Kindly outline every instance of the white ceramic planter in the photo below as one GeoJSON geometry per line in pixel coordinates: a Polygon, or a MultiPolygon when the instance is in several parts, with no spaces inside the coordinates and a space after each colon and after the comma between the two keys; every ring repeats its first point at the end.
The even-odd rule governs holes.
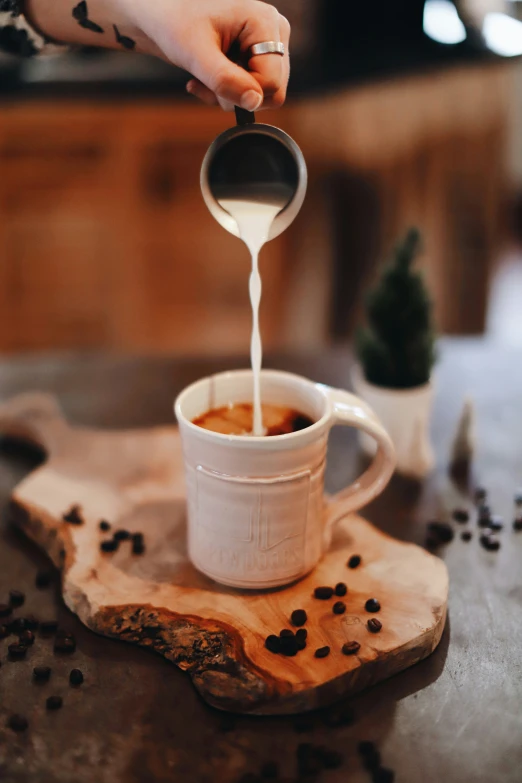
{"type": "MultiPolygon", "coordinates": [[[[355,393],[369,404],[389,434],[396,449],[397,461],[396,469],[399,473],[419,479],[425,477],[432,469],[435,463],[435,459],[430,437],[430,424],[433,396],[433,382],[411,389],[389,389],[373,385],[365,379],[360,366],[356,366],[352,374],[355,393]]],[[[372,455],[375,451],[374,442],[363,433],[358,432],[360,443],[365,453],[372,455]]]]}

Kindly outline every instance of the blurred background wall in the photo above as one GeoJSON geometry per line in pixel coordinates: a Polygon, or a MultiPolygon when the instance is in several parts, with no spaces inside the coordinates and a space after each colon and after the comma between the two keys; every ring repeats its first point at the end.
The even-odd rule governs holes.
{"type": "MultiPolygon", "coordinates": [[[[522,289],[519,254],[516,247],[522,174],[522,69],[521,2],[425,0],[345,2],[340,0],[274,0],[293,25],[293,68],[289,101],[283,109],[262,118],[287,130],[302,147],[309,167],[310,185],[305,205],[290,230],[264,248],[261,263],[264,290],[261,317],[265,349],[308,349],[349,339],[360,317],[362,294],[390,246],[411,224],[419,225],[424,237],[423,265],[432,290],[439,329],[445,333],[475,333],[503,328],[500,292],[506,292],[516,316],[513,292],[522,289]]],[[[187,75],[168,65],[137,55],[81,50],[63,56],[24,62],[3,55],[0,60],[0,349],[2,353],[66,349],[193,353],[236,353],[248,350],[251,317],[247,287],[249,269],[246,248],[217,225],[204,206],[199,189],[199,169],[204,152],[216,134],[233,123],[233,116],[197,105],[183,90],[187,75]]]]}

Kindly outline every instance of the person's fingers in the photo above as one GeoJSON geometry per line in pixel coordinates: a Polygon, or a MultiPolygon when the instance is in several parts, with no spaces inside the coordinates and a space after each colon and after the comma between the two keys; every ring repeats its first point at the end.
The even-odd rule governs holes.
{"type": "Polygon", "coordinates": [[[282,16],[280,18],[280,39],[285,47],[285,55],[279,58],[282,60],[282,78],[281,87],[271,96],[266,99],[262,107],[263,109],[270,108],[278,108],[282,106],[286,99],[287,87],[290,74],[289,41],[290,39],[290,25],[286,18],[282,16]]]}
{"type": "Polygon", "coordinates": [[[239,106],[250,111],[255,111],[261,105],[263,98],[262,88],[254,76],[244,69],[230,61],[221,50],[219,41],[214,33],[209,34],[208,31],[199,33],[196,39],[191,41],[191,55],[190,62],[185,66],[193,76],[215,94],[217,98],[239,106]]]}
{"type": "MultiPolygon", "coordinates": [[[[283,19],[274,7],[260,2],[256,2],[256,12],[249,17],[240,35],[241,50],[246,53],[253,45],[263,42],[281,40],[280,24],[283,19]]],[[[248,64],[249,70],[255,77],[262,89],[266,100],[276,93],[282,88],[284,71],[283,64],[283,58],[278,54],[266,54],[250,57],[248,64]]]]}
{"type": "Polygon", "coordinates": [[[189,94],[193,95],[209,106],[214,106],[218,104],[218,101],[214,93],[197,79],[191,79],[186,85],[186,89],[189,94]]]}

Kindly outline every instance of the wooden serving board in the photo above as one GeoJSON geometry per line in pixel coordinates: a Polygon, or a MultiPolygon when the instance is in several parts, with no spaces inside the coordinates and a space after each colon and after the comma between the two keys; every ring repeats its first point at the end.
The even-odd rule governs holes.
{"type": "Polygon", "coordinates": [[[68,607],[93,631],[152,648],[189,673],[197,689],[208,702],[224,710],[269,714],[307,711],[358,691],[408,667],[432,653],[439,641],[445,624],[449,579],[443,562],[415,545],[395,541],[355,514],[340,522],[330,551],[312,574],[288,588],[269,592],[246,592],[219,586],[195,570],[187,559],[183,464],[178,433],[174,426],[142,430],[104,431],[70,426],[63,418],[54,397],[33,393],[19,396],[0,405],[0,432],[31,441],[46,449],[48,460],[14,488],[12,506],[16,523],[49,554],[61,571],[63,596],[68,607]],[[293,658],[270,653],[263,644],[268,635],[290,627],[289,616],[297,607],[307,610],[308,646],[293,658]],[[100,543],[118,529],[143,532],[146,550],[142,555],[132,554],[130,541],[123,542],[116,553],[102,553],[100,543]],[[334,585],[341,580],[348,584],[345,615],[332,614],[334,600],[322,601],[312,597],[317,585],[334,585]],[[353,640],[360,642],[359,654],[347,657],[340,652],[344,642],[353,640]],[[369,597],[378,598],[382,607],[378,615],[369,615],[363,606],[369,597]],[[78,504],[83,524],[64,522],[63,515],[78,504]],[[365,623],[371,617],[378,617],[383,625],[381,633],[370,634],[365,623]],[[364,560],[357,569],[347,569],[347,559],[357,552],[364,560]],[[322,660],[314,657],[315,649],[329,644],[332,653],[322,660]],[[101,519],[111,522],[111,533],[103,533],[98,526],[101,519]]]}

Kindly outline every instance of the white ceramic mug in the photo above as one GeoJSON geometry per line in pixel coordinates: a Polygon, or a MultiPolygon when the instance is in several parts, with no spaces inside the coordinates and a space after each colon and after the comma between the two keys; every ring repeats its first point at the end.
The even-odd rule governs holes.
{"type": "Polygon", "coordinates": [[[216,581],[231,586],[250,589],[270,588],[290,583],[311,571],[329,547],[334,523],[347,513],[359,509],[381,492],[391,477],[395,464],[394,448],[388,435],[368,405],[352,394],[286,372],[263,370],[261,376],[261,395],[263,402],[290,407],[310,417],[315,423],[308,428],[286,435],[267,437],[227,435],[207,430],[192,423],[193,419],[214,408],[252,400],[252,371],[242,370],[222,373],[202,379],[185,389],[175,401],[175,412],[181,433],[187,485],[188,543],[189,556],[196,568],[216,581]],[[377,450],[371,465],[357,481],[333,497],[324,496],[324,476],[329,429],[336,424],[348,425],[364,431],[377,441],[377,450]],[[333,502],[336,513],[328,513],[333,502]]]}

